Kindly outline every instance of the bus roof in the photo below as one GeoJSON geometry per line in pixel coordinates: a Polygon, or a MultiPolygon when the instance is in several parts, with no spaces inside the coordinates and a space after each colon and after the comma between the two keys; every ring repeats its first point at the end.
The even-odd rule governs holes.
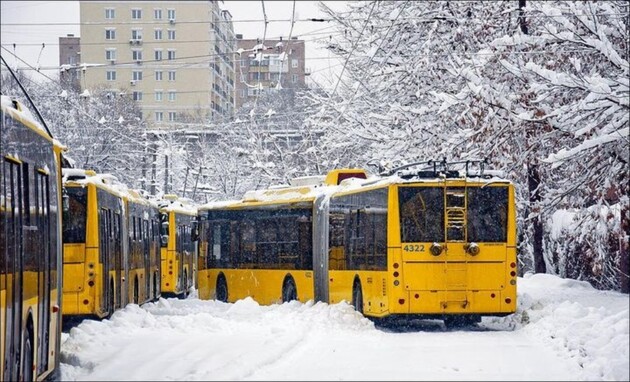
{"type": "Polygon", "coordinates": [[[19,101],[8,96],[4,95],[0,95],[0,105],[2,112],[7,114],[12,118],[20,122],[43,137],[51,142],[56,147],[62,151],[67,148],[50,135],[46,130],[37,120],[30,111],[28,107],[19,101]]]}

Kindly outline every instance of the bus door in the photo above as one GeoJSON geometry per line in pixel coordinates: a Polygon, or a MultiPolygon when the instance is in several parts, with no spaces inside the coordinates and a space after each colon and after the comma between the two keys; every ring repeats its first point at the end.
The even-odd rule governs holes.
{"type": "Polygon", "coordinates": [[[467,218],[467,210],[466,189],[465,185],[456,187],[450,186],[448,181],[445,181],[445,188],[444,192],[445,200],[445,231],[446,237],[444,270],[446,295],[445,304],[458,304],[465,308],[468,304],[468,259],[465,248],[466,244],[467,218]]]}
{"type": "Polygon", "coordinates": [[[21,332],[22,292],[22,255],[23,251],[22,234],[22,190],[20,165],[5,159],[2,184],[4,196],[3,236],[7,243],[2,250],[6,251],[3,257],[3,269],[6,285],[6,315],[5,330],[3,334],[5,350],[5,359],[2,364],[4,370],[3,375],[6,380],[18,380],[19,367],[20,363],[21,332]]]}
{"type": "Polygon", "coordinates": [[[102,283],[103,287],[101,292],[102,296],[101,301],[106,307],[102,310],[110,314],[113,312],[114,307],[112,303],[114,298],[113,291],[110,287],[109,273],[110,267],[110,251],[108,233],[108,210],[102,207],[99,211],[99,249],[103,271],[102,272],[102,283]]]}
{"type": "Polygon", "coordinates": [[[187,259],[185,258],[184,247],[184,238],[183,229],[184,227],[180,225],[176,225],[176,251],[175,253],[176,261],[178,261],[178,289],[183,290],[185,293],[186,282],[184,274],[184,263],[187,259]]]}
{"type": "Polygon", "coordinates": [[[143,228],[142,232],[143,236],[143,250],[144,266],[145,272],[144,270],[145,284],[144,282],[145,294],[144,292],[145,299],[148,299],[150,295],[151,264],[150,251],[150,244],[149,237],[150,239],[149,223],[147,219],[142,219],[143,228]]]}
{"type": "Polygon", "coordinates": [[[122,240],[123,233],[121,227],[121,222],[122,222],[120,213],[116,212],[114,213],[113,228],[113,232],[111,242],[113,249],[113,255],[112,257],[114,261],[113,268],[115,271],[115,278],[117,281],[118,287],[116,290],[116,307],[121,307],[122,305],[123,288],[124,284],[123,264],[122,255],[123,257],[122,240]]]}
{"type": "Polygon", "coordinates": [[[51,274],[54,270],[52,269],[54,252],[51,248],[57,244],[50,239],[57,236],[52,230],[50,222],[50,213],[49,208],[50,204],[49,179],[47,175],[38,172],[36,175],[36,208],[37,224],[39,232],[39,242],[42,243],[41,250],[39,269],[39,296],[38,345],[38,368],[37,373],[39,374],[48,369],[48,358],[49,342],[50,338],[49,331],[51,320],[50,314],[51,274]]]}

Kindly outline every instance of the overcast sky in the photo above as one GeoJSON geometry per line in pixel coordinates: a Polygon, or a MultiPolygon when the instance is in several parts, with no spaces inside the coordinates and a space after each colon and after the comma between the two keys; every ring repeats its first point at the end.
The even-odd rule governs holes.
{"type": "MultiPolygon", "coordinates": [[[[0,1],[2,57],[13,67],[25,68],[29,66],[39,67],[42,72],[51,75],[56,73],[59,65],[58,50],[58,38],[70,34],[80,37],[79,1],[0,1]],[[27,64],[16,59],[11,53],[15,54],[27,64]]],[[[291,15],[293,8],[293,1],[224,1],[219,4],[222,9],[227,9],[233,16],[235,33],[243,34],[244,38],[262,38],[265,30],[264,13],[268,21],[266,38],[288,37],[291,30],[291,15]]],[[[321,83],[330,77],[329,71],[340,67],[338,60],[324,50],[318,48],[318,42],[331,36],[326,32],[333,32],[332,23],[328,22],[296,21],[291,35],[307,41],[306,65],[313,73],[313,78],[321,83]]],[[[295,20],[324,17],[319,9],[317,1],[295,1],[295,20]]],[[[346,2],[324,1],[328,6],[337,10],[342,10],[346,2]]]]}

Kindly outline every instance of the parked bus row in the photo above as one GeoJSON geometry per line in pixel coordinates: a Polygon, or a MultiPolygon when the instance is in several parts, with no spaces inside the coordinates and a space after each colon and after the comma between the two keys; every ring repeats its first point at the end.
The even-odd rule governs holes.
{"type": "Polygon", "coordinates": [[[336,169],[323,176],[293,179],[291,184],[247,192],[241,199],[196,205],[172,195],[156,198],[130,188],[113,176],[80,169],[62,168],[64,147],[53,138],[46,127],[37,122],[24,105],[3,95],[1,120],[0,249],[3,255],[0,265],[0,380],[40,380],[53,377],[58,369],[62,323],[85,317],[106,318],[129,303],[140,304],[169,296],[185,297],[195,287],[200,298],[231,302],[250,296],[261,304],[314,300],[329,303],[350,302],[357,311],[370,318],[405,317],[443,319],[447,326],[478,322],[483,315],[506,316],[516,311],[516,211],[513,183],[484,170],[483,163],[468,161],[462,163],[430,162],[415,163],[372,177],[363,169],[336,169]]]}

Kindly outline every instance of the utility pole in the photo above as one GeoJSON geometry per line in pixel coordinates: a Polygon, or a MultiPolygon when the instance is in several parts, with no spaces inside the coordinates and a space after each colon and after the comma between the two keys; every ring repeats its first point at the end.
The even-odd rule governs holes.
{"type": "Polygon", "coordinates": [[[165,156],[165,160],[164,179],[164,194],[167,194],[169,191],[168,183],[169,171],[169,159],[167,153],[165,156]]]}

